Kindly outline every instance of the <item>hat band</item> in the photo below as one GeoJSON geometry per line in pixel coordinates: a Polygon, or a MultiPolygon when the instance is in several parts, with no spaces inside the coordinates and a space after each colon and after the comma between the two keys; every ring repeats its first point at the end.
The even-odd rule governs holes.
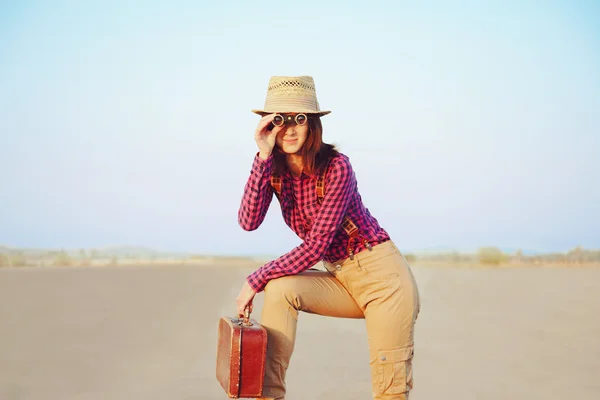
{"type": "Polygon", "coordinates": [[[285,99],[279,98],[268,98],[265,102],[265,109],[277,111],[278,110],[292,110],[296,109],[299,111],[307,111],[318,112],[320,111],[318,106],[313,99],[309,98],[290,97],[285,99]]]}

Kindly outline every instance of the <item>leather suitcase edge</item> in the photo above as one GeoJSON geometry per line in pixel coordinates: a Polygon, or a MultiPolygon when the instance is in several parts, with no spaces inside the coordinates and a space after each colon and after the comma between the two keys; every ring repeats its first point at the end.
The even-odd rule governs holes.
{"type": "MultiPolygon", "coordinates": [[[[231,330],[230,357],[229,361],[230,371],[228,382],[229,384],[224,384],[219,380],[228,397],[231,398],[239,398],[238,394],[240,382],[239,383],[241,348],[241,341],[240,336],[241,330],[239,325],[236,330],[236,325],[232,319],[228,317],[221,317],[220,321],[224,321],[228,325],[231,330]],[[237,333],[237,345],[235,344],[236,340],[236,331],[237,333]],[[233,363],[237,355],[237,362],[233,363]],[[237,365],[237,369],[231,367],[237,365]]],[[[221,331],[219,328],[218,333],[218,343],[220,343],[221,335],[221,331]]]]}

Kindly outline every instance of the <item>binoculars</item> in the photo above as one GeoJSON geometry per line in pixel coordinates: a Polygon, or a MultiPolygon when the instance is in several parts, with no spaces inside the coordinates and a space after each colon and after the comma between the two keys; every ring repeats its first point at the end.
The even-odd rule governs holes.
{"type": "Polygon", "coordinates": [[[308,118],[306,114],[300,113],[294,117],[291,115],[286,115],[276,114],[272,122],[274,126],[278,126],[278,127],[282,126],[286,123],[290,123],[294,122],[298,125],[303,125],[307,122],[308,118]]]}

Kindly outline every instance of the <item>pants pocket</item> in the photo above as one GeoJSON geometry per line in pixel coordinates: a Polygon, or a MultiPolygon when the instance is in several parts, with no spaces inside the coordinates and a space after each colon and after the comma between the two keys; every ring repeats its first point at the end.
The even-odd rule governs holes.
{"type": "Polygon", "coordinates": [[[413,388],[412,360],[414,353],[414,344],[399,348],[383,350],[378,351],[377,365],[379,380],[378,384],[379,394],[383,395],[392,394],[400,394],[405,393],[413,388]]]}
{"type": "Polygon", "coordinates": [[[377,245],[373,247],[372,251],[364,251],[358,254],[359,263],[365,264],[369,264],[374,263],[384,258],[391,256],[395,254],[398,256],[399,252],[395,246],[393,246],[393,243],[388,241],[377,245]]]}

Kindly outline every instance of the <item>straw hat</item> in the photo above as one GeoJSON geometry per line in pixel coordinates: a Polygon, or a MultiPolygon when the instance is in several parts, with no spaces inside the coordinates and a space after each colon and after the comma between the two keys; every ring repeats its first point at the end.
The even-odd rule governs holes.
{"type": "Polygon", "coordinates": [[[299,76],[295,77],[287,76],[273,76],[270,79],[267,91],[264,109],[260,110],[254,109],[251,111],[257,114],[262,115],[273,113],[297,113],[316,114],[323,116],[330,113],[332,111],[321,111],[318,102],[313,78],[309,76],[299,76]]]}

